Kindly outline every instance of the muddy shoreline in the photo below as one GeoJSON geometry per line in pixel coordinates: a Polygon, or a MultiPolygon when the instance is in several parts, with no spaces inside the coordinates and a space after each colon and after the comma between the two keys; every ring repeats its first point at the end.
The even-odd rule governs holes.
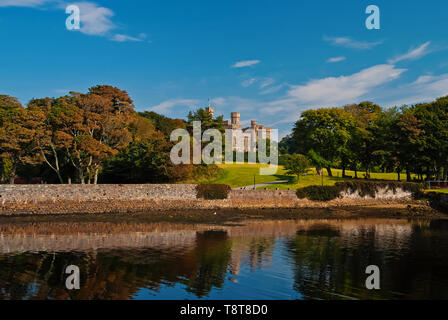
{"type": "Polygon", "coordinates": [[[119,223],[130,222],[162,222],[219,224],[234,223],[250,219],[267,220],[308,219],[351,219],[374,218],[411,219],[448,219],[448,215],[435,210],[425,204],[417,202],[408,203],[380,204],[363,205],[312,207],[286,208],[233,208],[188,209],[158,210],[149,210],[130,212],[87,213],[53,214],[40,214],[36,215],[24,213],[0,216],[0,223],[59,222],[115,222],[119,223]]]}

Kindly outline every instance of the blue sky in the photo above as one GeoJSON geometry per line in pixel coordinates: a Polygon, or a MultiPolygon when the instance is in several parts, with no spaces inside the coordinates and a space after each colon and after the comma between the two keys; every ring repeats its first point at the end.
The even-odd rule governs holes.
{"type": "Polygon", "coordinates": [[[231,111],[240,111],[244,124],[255,118],[263,124],[279,129],[280,137],[288,133],[301,111],[309,108],[337,106],[368,100],[387,106],[424,102],[448,94],[448,18],[448,1],[440,0],[412,1],[399,0],[289,1],[274,0],[142,1],[118,1],[70,2],[54,0],[0,0],[0,32],[2,48],[0,52],[0,92],[18,97],[24,105],[33,97],[60,96],[72,91],[84,92],[95,84],[110,84],[128,91],[139,111],[153,110],[171,117],[185,117],[190,109],[206,106],[211,97],[217,113],[228,118],[231,111]],[[81,30],[67,31],[65,7],[70,4],[77,4],[81,11],[81,30]],[[378,5],[381,13],[381,30],[369,30],[365,27],[366,7],[371,4],[378,5]]]}

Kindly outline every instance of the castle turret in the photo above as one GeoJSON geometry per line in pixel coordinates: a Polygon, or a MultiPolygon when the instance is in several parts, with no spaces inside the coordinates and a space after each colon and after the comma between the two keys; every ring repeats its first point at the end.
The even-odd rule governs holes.
{"type": "Polygon", "coordinates": [[[212,119],[214,119],[214,108],[210,106],[205,109],[209,114],[210,114],[212,119]]]}
{"type": "Polygon", "coordinates": [[[240,113],[238,112],[232,112],[231,115],[231,121],[232,125],[239,126],[240,124],[240,113]]]}
{"type": "Polygon", "coordinates": [[[251,128],[256,128],[257,126],[257,122],[258,124],[257,120],[251,120],[251,128]]]}

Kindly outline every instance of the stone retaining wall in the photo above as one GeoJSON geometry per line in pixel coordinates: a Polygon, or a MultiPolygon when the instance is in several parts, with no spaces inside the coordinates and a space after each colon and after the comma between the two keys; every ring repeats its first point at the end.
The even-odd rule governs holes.
{"type": "Polygon", "coordinates": [[[153,199],[166,200],[192,200],[196,199],[196,185],[190,184],[163,184],[107,185],[81,185],[77,184],[67,185],[0,185],[0,201],[3,205],[7,202],[25,203],[30,202],[63,201],[80,201],[105,200],[124,200],[128,201],[153,199]]]}
{"type": "Polygon", "coordinates": [[[394,194],[384,193],[377,199],[363,199],[353,194],[328,202],[315,202],[304,199],[298,199],[294,190],[231,190],[228,199],[222,200],[209,200],[197,199],[196,190],[196,185],[189,184],[185,185],[177,184],[154,185],[147,184],[143,185],[0,185],[0,215],[33,214],[60,214],[83,213],[121,213],[138,212],[154,210],[164,210],[225,209],[234,209],[292,208],[309,207],[354,206],[373,204],[389,200],[397,202],[409,200],[409,194],[398,191],[394,194]]]}

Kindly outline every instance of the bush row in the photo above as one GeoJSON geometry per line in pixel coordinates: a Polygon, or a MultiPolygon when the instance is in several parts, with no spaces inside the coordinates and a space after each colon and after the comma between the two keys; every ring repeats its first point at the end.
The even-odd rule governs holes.
{"type": "Polygon", "coordinates": [[[414,199],[419,199],[423,197],[423,186],[417,183],[399,182],[373,181],[345,181],[343,182],[338,182],[333,186],[311,186],[299,189],[296,192],[298,198],[302,199],[306,198],[313,201],[329,201],[340,197],[342,192],[349,191],[351,194],[356,192],[362,197],[368,196],[374,198],[380,189],[386,189],[386,191],[391,191],[395,194],[399,188],[404,191],[411,192],[414,199]]]}

